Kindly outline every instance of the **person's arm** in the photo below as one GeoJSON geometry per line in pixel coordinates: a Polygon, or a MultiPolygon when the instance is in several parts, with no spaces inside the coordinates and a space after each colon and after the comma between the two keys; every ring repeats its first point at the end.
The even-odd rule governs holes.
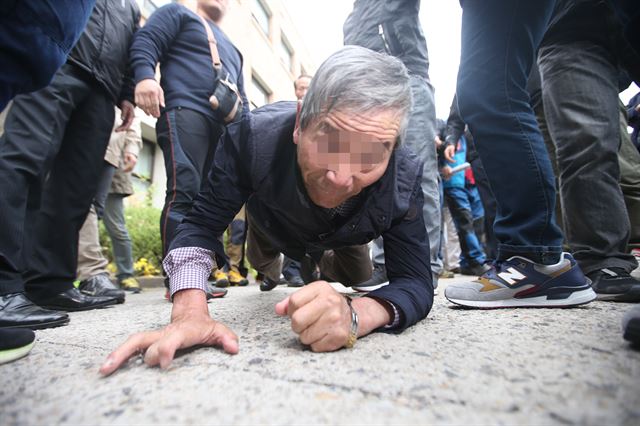
{"type": "Polygon", "coordinates": [[[164,369],[171,363],[176,350],[198,345],[222,346],[225,351],[232,354],[238,352],[238,338],[232,331],[222,324],[215,321],[209,316],[206,299],[206,281],[213,265],[212,257],[215,253],[219,265],[225,261],[223,248],[219,238],[247,199],[250,193],[248,174],[242,165],[252,163],[248,150],[239,148],[248,146],[245,140],[239,140],[242,134],[242,125],[248,125],[248,120],[230,126],[219,144],[212,169],[207,180],[207,187],[197,197],[194,206],[178,229],[164,264],[169,277],[173,303],[171,323],[161,330],[135,334],[108,356],[100,371],[104,375],[111,374],[136,353],[143,352],[145,361],[150,366],[160,365],[164,369]]]}
{"type": "Polygon", "coordinates": [[[450,113],[446,123],[445,138],[445,146],[455,146],[462,135],[464,134],[465,124],[459,114],[457,100],[457,96],[454,96],[450,109],[450,113]]]}
{"type": "Polygon", "coordinates": [[[426,317],[433,304],[433,283],[430,262],[429,242],[422,213],[423,197],[419,179],[415,186],[408,212],[403,218],[397,219],[391,228],[383,234],[385,258],[385,264],[389,285],[368,293],[367,297],[376,298],[390,302],[398,309],[400,316],[400,322],[391,330],[399,332],[426,317]]]}
{"type": "Polygon", "coordinates": [[[147,114],[157,118],[160,114],[160,107],[164,107],[164,93],[155,77],[156,66],[160,60],[169,49],[174,40],[180,32],[182,24],[182,6],[173,3],[160,8],[153,13],[143,27],[136,32],[130,50],[130,65],[133,72],[133,78],[135,85],[135,91],[134,96],[136,105],[147,114]]]}

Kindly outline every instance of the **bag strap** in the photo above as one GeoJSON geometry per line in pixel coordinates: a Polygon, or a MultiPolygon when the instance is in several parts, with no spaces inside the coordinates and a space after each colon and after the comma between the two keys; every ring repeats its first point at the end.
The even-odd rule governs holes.
{"type": "Polygon", "coordinates": [[[221,68],[221,62],[218,51],[217,46],[217,42],[213,33],[210,27],[205,18],[198,14],[198,16],[202,22],[205,28],[210,49],[211,57],[214,70],[219,71],[221,68]]]}

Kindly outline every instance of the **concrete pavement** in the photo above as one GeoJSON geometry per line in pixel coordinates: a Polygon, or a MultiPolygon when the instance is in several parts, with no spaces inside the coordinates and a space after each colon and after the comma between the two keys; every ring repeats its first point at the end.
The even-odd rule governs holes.
{"type": "Polygon", "coordinates": [[[631,305],[596,302],[578,309],[539,309],[478,311],[455,308],[443,298],[443,286],[469,277],[459,277],[441,281],[441,289],[430,317],[400,335],[378,333],[359,340],[354,349],[322,354],[311,353],[298,343],[286,320],[275,316],[272,306],[293,290],[281,286],[268,293],[260,293],[255,283],[245,288],[231,288],[226,298],[210,302],[210,312],[240,335],[240,353],[232,357],[217,349],[201,348],[181,354],[167,371],[147,367],[136,360],[110,378],[101,378],[96,371],[108,353],[133,332],[161,327],[169,321],[170,304],[163,300],[163,289],[149,288],[139,295],[127,295],[127,302],[114,308],[71,314],[70,325],[37,332],[37,342],[30,356],[0,367],[0,425],[91,424],[509,424],[640,424],[640,352],[631,349],[621,337],[620,318],[631,305]]]}

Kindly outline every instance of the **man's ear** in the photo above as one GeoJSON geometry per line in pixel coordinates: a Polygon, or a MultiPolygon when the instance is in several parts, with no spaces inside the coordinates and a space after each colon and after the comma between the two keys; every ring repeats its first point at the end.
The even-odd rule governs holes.
{"type": "Polygon", "coordinates": [[[299,141],[300,133],[300,115],[302,104],[302,100],[297,101],[297,107],[295,123],[293,134],[293,143],[297,145],[299,141]]]}

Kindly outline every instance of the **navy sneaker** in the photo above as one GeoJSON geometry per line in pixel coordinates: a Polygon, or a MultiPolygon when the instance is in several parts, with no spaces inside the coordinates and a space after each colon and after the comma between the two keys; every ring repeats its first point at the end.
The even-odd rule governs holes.
{"type": "Polygon", "coordinates": [[[591,287],[590,282],[584,275],[571,255],[564,252],[559,263],[552,265],[537,264],[525,258],[517,256],[512,257],[505,261],[495,262],[491,269],[473,281],[448,286],[445,290],[445,296],[450,302],[463,306],[475,308],[492,308],[537,307],[543,308],[576,306],[588,303],[596,299],[596,294],[591,287]]]}

